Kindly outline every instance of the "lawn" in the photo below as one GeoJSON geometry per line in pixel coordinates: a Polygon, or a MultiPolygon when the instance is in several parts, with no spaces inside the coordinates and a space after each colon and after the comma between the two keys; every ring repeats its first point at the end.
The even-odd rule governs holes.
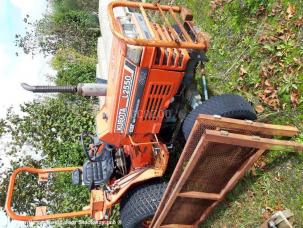
{"type": "MultiPolygon", "coordinates": [[[[259,121],[278,124],[288,124],[297,126],[302,132],[303,128],[303,17],[303,1],[245,0],[199,0],[175,0],[176,4],[186,6],[193,11],[195,23],[211,36],[211,44],[207,54],[209,61],[206,65],[204,73],[207,77],[210,93],[214,95],[225,93],[238,93],[253,103],[258,114],[259,121]]],[[[303,227],[303,155],[283,152],[268,152],[255,166],[227,197],[225,202],[217,209],[202,227],[258,227],[274,211],[288,208],[295,214],[295,227],[303,227]]],[[[303,142],[303,132],[293,140],[303,142]]],[[[197,75],[197,79],[201,81],[201,75],[197,75]]]]}

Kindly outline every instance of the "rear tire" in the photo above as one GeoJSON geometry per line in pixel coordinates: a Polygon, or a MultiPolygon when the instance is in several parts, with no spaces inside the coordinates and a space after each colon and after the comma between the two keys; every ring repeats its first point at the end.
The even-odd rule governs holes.
{"type": "Polygon", "coordinates": [[[199,114],[219,115],[225,117],[237,119],[241,119],[254,120],[257,118],[256,114],[251,104],[247,102],[244,98],[238,95],[230,94],[222,94],[224,95],[216,96],[212,97],[198,106],[188,114],[183,123],[182,129],[185,139],[187,140],[192,129],[196,119],[199,114]]]}
{"type": "Polygon", "coordinates": [[[120,214],[123,228],[139,228],[144,227],[143,222],[149,219],[152,219],[156,211],[162,197],[166,188],[166,183],[162,181],[158,180],[152,180],[154,181],[147,182],[135,187],[126,193],[123,197],[120,204],[120,214]]]}

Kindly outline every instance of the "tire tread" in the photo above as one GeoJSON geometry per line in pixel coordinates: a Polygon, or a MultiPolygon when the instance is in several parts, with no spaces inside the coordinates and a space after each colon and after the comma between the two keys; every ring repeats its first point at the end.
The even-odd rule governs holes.
{"type": "Polygon", "coordinates": [[[198,106],[188,114],[183,123],[182,129],[185,139],[188,139],[190,133],[192,129],[198,115],[200,114],[219,115],[223,117],[226,117],[238,119],[242,119],[255,120],[257,117],[255,112],[252,106],[242,97],[238,95],[232,94],[222,94],[224,95],[216,96],[212,97],[198,106]]]}
{"type": "Polygon", "coordinates": [[[149,182],[144,183],[135,187],[126,193],[122,199],[120,205],[120,214],[123,228],[135,228],[140,227],[140,223],[146,219],[153,216],[155,213],[166,188],[166,182],[159,180],[154,180],[149,182]]]}

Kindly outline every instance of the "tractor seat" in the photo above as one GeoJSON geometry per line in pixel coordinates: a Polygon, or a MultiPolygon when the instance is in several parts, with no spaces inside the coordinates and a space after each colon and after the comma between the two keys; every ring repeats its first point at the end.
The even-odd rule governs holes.
{"type": "Polygon", "coordinates": [[[95,162],[87,161],[85,162],[83,166],[83,183],[87,186],[91,187],[92,188],[105,184],[104,181],[102,169],[102,161],[100,160],[95,162]]]}
{"type": "Polygon", "coordinates": [[[73,184],[79,185],[83,184],[87,186],[91,189],[98,187],[102,185],[105,185],[108,181],[113,172],[113,169],[114,165],[112,156],[111,152],[112,148],[108,145],[107,144],[103,150],[102,149],[101,156],[95,161],[86,161],[83,166],[83,170],[82,171],[79,169],[75,170],[72,174],[72,180],[73,184]]]}

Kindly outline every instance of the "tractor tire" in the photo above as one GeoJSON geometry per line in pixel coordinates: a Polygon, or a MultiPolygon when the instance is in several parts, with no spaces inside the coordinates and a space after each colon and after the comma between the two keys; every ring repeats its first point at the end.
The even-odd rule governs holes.
{"type": "Polygon", "coordinates": [[[120,215],[123,228],[135,228],[148,227],[148,221],[151,222],[166,188],[166,183],[160,180],[153,180],[142,184],[135,187],[126,193],[123,197],[120,204],[120,215]]]}
{"type": "Polygon", "coordinates": [[[210,99],[204,102],[191,111],[184,120],[182,128],[183,134],[186,140],[187,140],[195,122],[198,115],[200,114],[219,115],[223,117],[238,119],[255,120],[257,117],[254,109],[249,102],[248,102],[242,97],[238,95],[230,94],[223,94],[223,95],[211,97],[210,99]]]}

